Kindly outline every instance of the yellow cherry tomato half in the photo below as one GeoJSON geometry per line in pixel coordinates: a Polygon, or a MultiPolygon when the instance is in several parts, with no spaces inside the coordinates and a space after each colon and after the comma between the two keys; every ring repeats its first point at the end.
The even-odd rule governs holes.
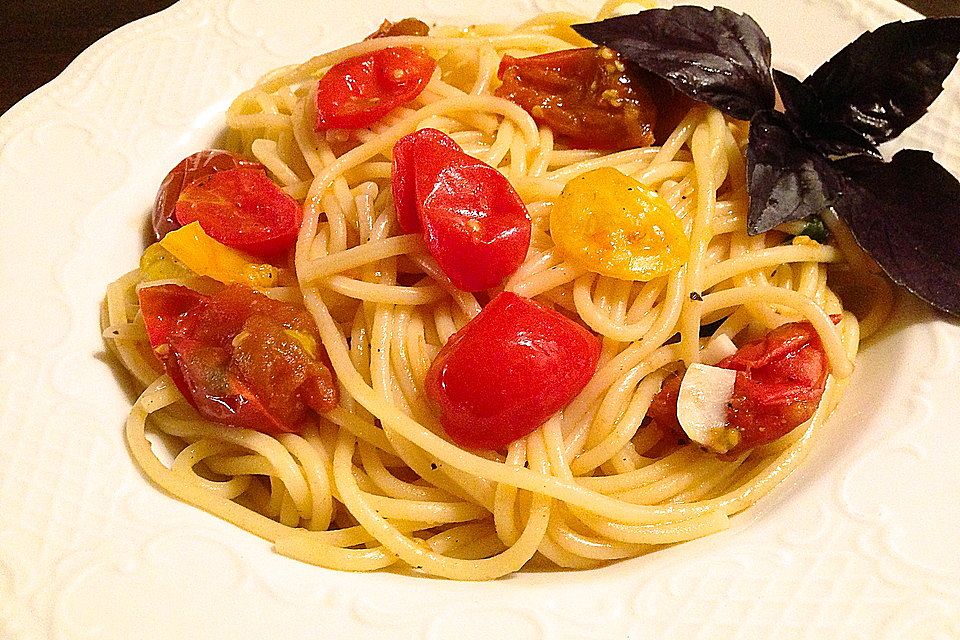
{"type": "Polygon", "coordinates": [[[687,261],[690,248],[682,223],[667,203],[656,193],[610,166],[590,171],[569,181],[553,207],[550,218],[550,230],[554,242],[570,260],[593,272],[619,279],[635,281],[648,281],[677,269],[687,261]]]}

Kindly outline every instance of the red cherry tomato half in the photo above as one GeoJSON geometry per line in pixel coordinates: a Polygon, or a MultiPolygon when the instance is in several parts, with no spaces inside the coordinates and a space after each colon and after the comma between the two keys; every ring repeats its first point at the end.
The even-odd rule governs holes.
{"type": "MultiPolygon", "coordinates": [[[[810,322],[788,323],[771,331],[764,337],[744,345],[733,355],[719,362],[716,366],[737,371],[733,394],[727,413],[728,425],[739,432],[740,441],[728,454],[736,454],[778,439],[805,422],[813,415],[823,394],[829,368],[826,354],[818,335],[810,322]]],[[[682,376],[675,374],[666,379],[647,412],[660,425],[683,434],[677,418],[677,404],[682,376]]]]}
{"type": "Polygon", "coordinates": [[[248,161],[230,152],[216,149],[197,152],[189,156],[176,165],[167,175],[161,185],[156,197],[152,220],[155,237],[158,241],[168,233],[181,227],[175,216],[175,206],[182,190],[188,185],[198,179],[218,171],[241,168],[264,168],[260,163],[248,161]]]}
{"type": "Polygon", "coordinates": [[[295,244],[302,217],[301,205],[284,192],[260,170],[240,168],[215,172],[197,180],[183,189],[177,202],[175,210],[177,220],[182,226],[198,220],[204,232],[223,244],[264,259],[275,257],[295,244]]]}
{"type": "Polygon", "coordinates": [[[304,309],[270,299],[242,285],[230,285],[214,295],[206,296],[177,285],[142,288],[138,293],[143,317],[152,345],[165,370],[187,400],[205,418],[222,423],[273,434],[300,431],[307,422],[309,408],[322,413],[334,407],[338,401],[338,392],[312,320],[304,309]]]}
{"type": "Polygon", "coordinates": [[[427,396],[439,413],[441,425],[453,441],[466,448],[499,450],[536,429],[552,415],[568,404],[585,386],[595,371],[601,348],[600,341],[586,329],[557,312],[508,291],[496,296],[478,315],[448,341],[430,367],[425,384],[427,396]]]}
{"type": "Polygon", "coordinates": [[[440,131],[424,128],[400,139],[395,146],[392,185],[399,226],[406,232],[421,231],[428,250],[455,286],[466,291],[478,291],[497,286],[522,264],[529,246],[531,233],[530,217],[522,200],[504,176],[494,168],[464,153],[454,141],[440,131]]]}
{"type": "Polygon", "coordinates": [[[406,47],[390,47],[350,58],[332,66],[318,83],[316,94],[316,131],[332,129],[356,129],[369,126],[397,107],[411,101],[422,92],[436,68],[436,61],[424,52],[406,47]]]}
{"type": "Polygon", "coordinates": [[[524,108],[538,122],[548,126],[569,145],[580,148],[615,149],[648,146],[654,142],[653,131],[657,118],[657,108],[647,88],[638,75],[623,62],[612,49],[592,47],[566,50],[522,58],[504,55],[497,73],[503,84],[495,90],[495,95],[506,98],[524,108]]]}
{"type": "Polygon", "coordinates": [[[439,147],[455,151],[461,151],[459,145],[451,138],[439,130],[426,128],[403,137],[395,143],[393,150],[393,162],[391,182],[398,223],[403,233],[416,233],[421,231],[416,194],[416,173],[418,157],[425,153],[436,152],[439,147]]]}

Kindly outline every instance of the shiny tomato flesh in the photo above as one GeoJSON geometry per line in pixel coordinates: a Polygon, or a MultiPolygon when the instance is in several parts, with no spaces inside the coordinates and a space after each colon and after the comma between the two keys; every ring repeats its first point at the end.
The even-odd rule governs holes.
{"type": "Polygon", "coordinates": [[[624,280],[648,281],[675,270],[688,261],[690,245],[682,222],[664,199],[638,181],[611,167],[601,167],[582,174],[568,181],[550,213],[550,235],[557,247],[570,260],[595,273],[624,280]]]}
{"type": "Polygon", "coordinates": [[[299,203],[280,189],[262,170],[245,168],[218,171],[203,177],[186,186],[181,193],[175,208],[176,219],[182,226],[198,221],[204,232],[222,244],[266,260],[274,258],[294,246],[302,218],[302,211],[299,203]]]}
{"type": "Polygon", "coordinates": [[[166,176],[161,185],[156,197],[152,219],[152,224],[156,239],[160,240],[168,233],[181,227],[175,215],[175,209],[178,198],[185,187],[198,179],[219,171],[241,168],[264,169],[260,163],[248,161],[237,155],[227,151],[212,149],[195,153],[182,160],[166,176]]]}
{"type": "Polygon", "coordinates": [[[334,129],[357,129],[369,126],[394,109],[413,100],[422,92],[436,68],[436,61],[423,51],[407,47],[390,47],[350,58],[331,67],[318,83],[316,94],[316,131],[334,129]]]}
{"type": "Polygon", "coordinates": [[[151,343],[165,370],[186,398],[205,418],[226,424],[274,434],[301,431],[308,419],[308,408],[321,413],[333,408],[338,402],[338,391],[320,345],[319,336],[307,312],[292,305],[272,300],[242,285],[231,285],[208,297],[177,285],[142,288],[138,294],[151,343]]]}
{"type": "Polygon", "coordinates": [[[573,147],[616,150],[647,146],[654,142],[653,132],[657,118],[657,108],[648,90],[613,50],[601,47],[566,50],[523,58],[504,55],[498,70],[502,85],[495,90],[495,95],[506,98],[524,108],[538,123],[548,126],[566,143],[573,147]]]}
{"type": "Polygon", "coordinates": [[[395,146],[392,185],[399,226],[406,232],[422,232],[428,250],[455,286],[466,291],[478,291],[497,286],[523,263],[530,242],[531,222],[524,203],[505,177],[494,168],[464,153],[454,141],[440,131],[425,128],[400,139],[395,146]]]}
{"type": "Polygon", "coordinates": [[[443,347],[429,369],[425,384],[427,397],[438,412],[441,425],[454,442],[466,448],[499,450],[536,429],[552,415],[567,405],[583,388],[594,373],[600,355],[600,340],[583,327],[557,312],[509,292],[503,292],[496,297],[443,347]]]}
{"type": "MultiPolygon", "coordinates": [[[[733,394],[727,410],[728,426],[738,431],[740,440],[727,454],[736,454],[778,439],[810,419],[818,406],[824,390],[829,367],[825,351],[817,333],[809,321],[783,325],[769,332],[766,336],[743,345],[736,353],[720,361],[716,366],[737,371],[733,394]]],[[[682,375],[674,374],[667,378],[648,409],[648,415],[660,425],[682,435],[683,431],[677,419],[677,404],[682,375]]]]}

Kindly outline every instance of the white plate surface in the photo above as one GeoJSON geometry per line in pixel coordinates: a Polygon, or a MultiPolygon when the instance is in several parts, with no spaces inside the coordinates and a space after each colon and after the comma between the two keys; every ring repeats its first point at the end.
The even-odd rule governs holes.
{"type": "MultiPolygon", "coordinates": [[[[268,543],[162,493],[138,474],[120,434],[130,400],[104,355],[97,324],[98,304],[107,283],[134,265],[141,250],[146,217],[158,183],[176,160],[211,143],[231,99],[268,69],[356,40],[372,30],[382,17],[418,16],[447,22],[512,21],[551,8],[594,10],[594,3],[571,0],[337,0],[270,2],[266,0],[183,0],[171,9],[118,30],[89,49],[58,78],[0,118],[0,278],[3,306],[0,315],[0,638],[15,640],[79,639],[416,638],[594,639],[599,638],[960,638],[960,529],[960,328],[910,301],[901,305],[895,328],[862,352],[851,389],[805,467],[758,506],[734,519],[730,531],[590,572],[525,573],[488,584],[465,584],[385,573],[351,575],[300,564],[273,553],[268,543]]],[[[753,14],[773,40],[775,64],[803,75],[866,28],[916,14],[889,0],[730,0],[726,6],[753,14]]],[[[949,169],[960,175],[960,83],[954,74],[932,114],[903,137],[908,146],[930,148],[949,169]]]]}

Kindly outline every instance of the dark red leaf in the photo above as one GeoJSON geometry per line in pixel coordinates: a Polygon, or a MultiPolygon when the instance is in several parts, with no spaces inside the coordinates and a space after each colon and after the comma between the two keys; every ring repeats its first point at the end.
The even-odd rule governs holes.
{"type": "Polygon", "coordinates": [[[881,157],[875,145],[860,132],[843,123],[836,122],[830,123],[822,121],[821,116],[823,108],[820,98],[806,85],[792,76],[778,70],[773,71],[778,91],[786,112],[800,125],[798,133],[811,145],[827,156],[840,157],[855,154],[864,154],[881,157]]]}
{"type": "Polygon", "coordinates": [[[812,132],[823,138],[828,138],[836,127],[847,127],[875,145],[893,139],[926,113],[928,107],[942,93],[942,84],[956,64],[960,45],[960,16],[889,23],[863,35],[845,47],[804,81],[802,85],[818,97],[819,107],[817,114],[806,114],[805,120],[815,116],[819,123],[812,132]]]}
{"type": "Polygon", "coordinates": [[[769,110],[758,113],[751,122],[747,155],[747,169],[750,198],[748,218],[748,233],[753,234],[763,233],[784,222],[802,219],[820,214],[830,203],[842,179],[822,154],[801,139],[795,124],[784,114],[769,110]]]}
{"type": "Polygon", "coordinates": [[[849,178],[835,206],[839,214],[848,225],[858,243],[880,266],[890,278],[933,306],[954,315],[960,315],[960,217],[960,182],[933,159],[932,154],[925,151],[905,150],[896,154],[890,163],[864,157],[849,158],[838,164],[849,178]]]}

